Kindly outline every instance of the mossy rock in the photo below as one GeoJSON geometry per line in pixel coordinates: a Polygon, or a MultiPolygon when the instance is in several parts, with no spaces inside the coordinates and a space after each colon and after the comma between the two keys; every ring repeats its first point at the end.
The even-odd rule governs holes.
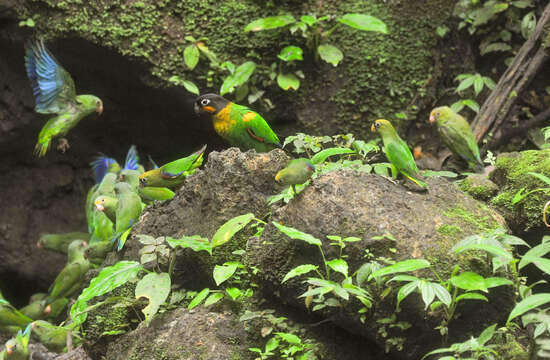
{"type": "Polygon", "coordinates": [[[478,174],[473,174],[462,180],[459,185],[461,190],[469,194],[476,199],[486,201],[492,198],[498,191],[498,186],[484,175],[478,174]]]}
{"type": "Polygon", "coordinates": [[[550,178],[550,149],[546,150],[533,150],[500,154],[497,159],[495,169],[490,175],[490,179],[498,185],[500,190],[490,203],[498,209],[505,217],[509,225],[516,231],[527,231],[534,228],[543,227],[543,210],[545,203],[549,200],[548,191],[538,191],[529,195],[522,200],[514,204],[513,200],[517,193],[522,190],[524,194],[537,189],[550,188],[550,186],[528,172],[540,173],[550,178]]]}
{"type": "MultiPolygon", "coordinates": [[[[216,54],[221,62],[228,60],[238,65],[250,60],[267,67],[278,61],[277,54],[285,45],[298,45],[305,49],[305,59],[294,68],[289,66],[285,71],[303,70],[305,76],[296,97],[293,91],[284,92],[269,78],[266,70],[257,70],[259,77],[255,85],[267,91],[265,95],[277,108],[265,117],[272,121],[297,121],[300,128],[310,133],[325,134],[352,132],[361,137],[370,137],[368,121],[378,117],[387,117],[406,109],[415,95],[432,76],[433,60],[431,50],[437,43],[436,28],[451,15],[455,0],[401,2],[347,0],[335,2],[301,1],[248,1],[230,0],[221,2],[214,0],[157,1],[109,0],[25,0],[15,6],[21,21],[31,17],[35,23],[36,33],[50,40],[70,37],[84,39],[145,63],[150,69],[150,74],[135,74],[153,85],[162,87],[173,86],[169,79],[175,75],[195,82],[202,91],[218,92],[225,74],[217,71],[211,74],[208,60],[202,56],[197,67],[191,72],[184,63],[184,49],[192,43],[184,39],[190,35],[202,41],[216,54]],[[336,45],[344,53],[344,58],[337,68],[323,62],[316,63],[313,51],[307,50],[306,40],[297,34],[291,35],[287,28],[258,32],[244,33],[245,26],[256,18],[288,13],[298,19],[305,14],[340,16],[346,13],[363,13],[377,16],[388,25],[389,34],[363,32],[340,24],[324,42],[336,45]]],[[[396,120],[396,126],[402,130],[407,121],[396,120]]],[[[323,30],[327,30],[338,22],[330,20],[323,30]]],[[[267,108],[255,103],[259,111],[266,112],[267,108]]],[[[195,97],[190,93],[187,101],[195,97]]]]}

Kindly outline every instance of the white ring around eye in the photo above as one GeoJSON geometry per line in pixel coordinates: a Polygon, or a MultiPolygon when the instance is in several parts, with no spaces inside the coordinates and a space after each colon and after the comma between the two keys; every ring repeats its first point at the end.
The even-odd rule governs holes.
{"type": "Polygon", "coordinates": [[[202,99],[201,101],[201,105],[205,106],[209,104],[210,102],[210,100],[208,99],[202,99]]]}

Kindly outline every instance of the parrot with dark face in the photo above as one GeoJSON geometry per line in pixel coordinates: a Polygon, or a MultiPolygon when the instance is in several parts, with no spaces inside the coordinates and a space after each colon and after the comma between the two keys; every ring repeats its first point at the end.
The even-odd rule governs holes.
{"type": "MultiPolygon", "coordinates": [[[[101,114],[103,110],[103,104],[100,98],[93,95],[76,95],[74,82],[69,73],[57,62],[53,56],[45,47],[41,39],[30,43],[26,48],[25,63],[27,74],[32,86],[36,102],[35,111],[44,114],[56,114],[58,115],[48,120],[40,132],[34,153],[39,157],[43,157],[50,147],[52,140],[65,135],[85,117],[94,112],[101,114]]],[[[64,152],[69,148],[68,140],[61,138],[57,148],[64,152]]]]}
{"type": "Polygon", "coordinates": [[[305,183],[312,175],[315,171],[315,166],[311,163],[309,159],[303,158],[297,158],[289,161],[285,168],[281,170],[276,174],[275,179],[277,182],[283,185],[291,185],[295,195],[296,191],[295,185],[305,183]]]}
{"type": "Polygon", "coordinates": [[[390,122],[384,119],[377,119],[371,127],[371,132],[377,132],[381,135],[384,146],[384,151],[389,161],[396,169],[400,173],[406,178],[412,181],[422,189],[426,190],[428,189],[428,185],[420,179],[419,171],[412,154],[408,146],[405,141],[401,139],[390,122]]]}
{"type": "Polygon", "coordinates": [[[5,345],[5,349],[0,353],[0,360],[29,360],[29,351],[28,346],[30,338],[31,325],[29,324],[26,328],[24,332],[19,330],[15,338],[8,340],[5,345]]]}
{"type": "Polygon", "coordinates": [[[187,176],[193,173],[195,169],[201,165],[203,161],[204,152],[206,148],[205,144],[201,149],[186,157],[173,161],[155,169],[145,172],[139,176],[140,186],[143,187],[161,187],[174,188],[182,184],[187,176]]]}
{"type": "Polygon", "coordinates": [[[56,300],[63,297],[69,297],[78,290],[79,290],[83,282],[85,273],[90,269],[90,262],[85,258],[84,253],[87,246],[86,242],[79,240],[75,240],[68,246],[68,256],[67,263],[64,268],[63,268],[49,288],[49,295],[46,301],[47,304],[51,304],[56,300]]]}
{"type": "Polygon", "coordinates": [[[436,123],[441,137],[446,146],[451,150],[454,155],[459,157],[468,163],[468,167],[477,172],[483,171],[484,167],[480,154],[477,142],[468,122],[460,115],[447,106],[434,108],[430,114],[429,122],[432,124],[436,123]]]}
{"type": "Polygon", "coordinates": [[[236,146],[244,150],[254,149],[258,152],[267,152],[277,148],[281,148],[280,141],[268,124],[258,113],[245,106],[236,104],[216,94],[206,94],[198,97],[195,101],[194,108],[197,115],[206,117],[212,120],[215,131],[232,146],[236,146]]]}

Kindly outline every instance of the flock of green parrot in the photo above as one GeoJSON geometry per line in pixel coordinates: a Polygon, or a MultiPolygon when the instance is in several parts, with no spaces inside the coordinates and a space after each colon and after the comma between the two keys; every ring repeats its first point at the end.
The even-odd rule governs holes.
{"type": "MultiPolygon", "coordinates": [[[[123,247],[133,225],[137,223],[145,206],[155,200],[170,200],[174,195],[174,191],[202,164],[206,146],[188,156],[171,162],[159,167],[151,160],[154,169],[147,171],[139,163],[139,157],[135,146],[130,146],[123,168],[115,159],[100,154],[91,164],[96,184],[89,190],[86,202],[86,217],[88,225],[88,233],[46,234],[41,236],[37,247],[67,254],[67,263],[50,287],[47,294],[40,293],[33,296],[27,306],[17,310],[0,295],[0,329],[18,334],[7,342],[0,359],[27,359],[30,333],[51,350],[62,351],[66,343],[67,333],[72,330],[70,325],[58,326],[51,323],[59,319],[69,302],[69,298],[81,288],[85,274],[91,267],[101,264],[109,252],[123,247]]],[[[25,59],[26,69],[34,91],[37,113],[58,114],[49,120],[40,132],[34,153],[40,157],[44,156],[54,139],[62,137],[83,118],[95,111],[101,114],[103,107],[102,101],[94,95],[76,95],[73,81],[40,40],[32,43],[27,47],[25,59]]],[[[215,131],[230,144],[245,150],[254,149],[258,152],[265,152],[282,147],[279,139],[261,115],[245,106],[235,104],[216,94],[206,94],[195,99],[194,108],[197,115],[212,121],[215,131]]],[[[469,167],[478,172],[483,168],[476,140],[467,121],[448,107],[438,107],[431,111],[429,121],[436,124],[443,141],[454,154],[467,162],[469,167]]],[[[396,170],[423,190],[427,190],[428,186],[423,180],[409,147],[399,136],[389,121],[379,118],[372,124],[371,131],[379,133],[382,139],[386,156],[396,170]]],[[[307,158],[297,158],[289,161],[286,167],[276,174],[275,181],[291,188],[296,193],[295,185],[305,183],[315,171],[314,165],[307,158]]],[[[68,142],[61,138],[58,147],[62,152],[68,148],[68,142]]]]}

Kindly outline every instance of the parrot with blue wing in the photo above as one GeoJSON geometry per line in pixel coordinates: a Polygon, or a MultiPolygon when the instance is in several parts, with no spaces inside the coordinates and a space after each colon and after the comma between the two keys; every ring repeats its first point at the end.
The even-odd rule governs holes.
{"type": "MultiPolygon", "coordinates": [[[[101,99],[93,95],[76,95],[74,82],[70,75],[58,62],[46,48],[42,40],[37,40],[29,44],[26,49],[25,62],[26,71],[32,86],[36,102],[35,111],[44,114],[56,114],[58,115],[48,120],[39,133],[38,140],[34,152],[38,157],[44,157],[50,146],[52,140],[65,135],[85,117],[94,112],[101,114],[103,110],[103,104],[101,99]]],[[[60,138],[58,149],[64,152],[70,147],[66,138],[60,138]]]]}
{"type": "Polygon", "coordinates": [[[28,346],[30,338],[31,324],[29,324],[24,331],[19,330],[15,338],[9,339],[5,344],[5,348],[0,354],[0,360],[29,360],[29,351],[28,346]]]}

